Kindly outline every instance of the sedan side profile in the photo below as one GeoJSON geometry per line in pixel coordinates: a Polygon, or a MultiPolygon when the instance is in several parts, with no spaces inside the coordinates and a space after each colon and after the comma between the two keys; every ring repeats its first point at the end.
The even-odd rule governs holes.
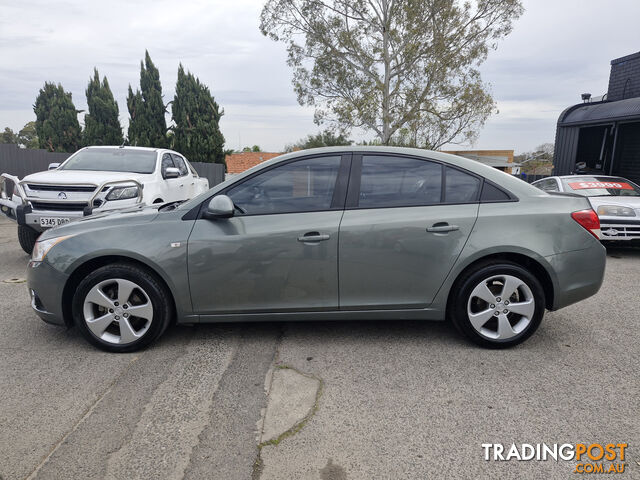
{"type": "Polygon", "coordinates": [[[556,310],[595,294],[602,284],[606,254],[598,239],[599,221],[585,197],[553,196],[500,171],[468,159],[432,151],[386,147],[333,147],[295,152],[265,162],[184,203],[122,211],[90,217],[45,231],[37,242],[27,272],[33,310],[46,322],[78,327],[87,340],[106,351],[127,352],[143,348],[158,338],[172,321],[185,324],[227,321],[390,319],[451,320],[461,333],[483,347],[497,348],[515,345],[530,337],[540,325],[545,309],[556,310]]]}

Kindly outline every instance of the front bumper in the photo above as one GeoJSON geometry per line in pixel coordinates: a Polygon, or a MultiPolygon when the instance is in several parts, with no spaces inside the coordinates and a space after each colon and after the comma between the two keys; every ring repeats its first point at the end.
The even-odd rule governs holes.
{"type": "Polygon", "coordinates": [[[68,185],[46,184],[38,185],[36,190],[29,190],[30,184],[24,184],[17,177],[2,173],[0,177],[0,212],[21,225],[25,225],[39,231],[96,213],[101,213],[119,210],[143,204],[142,191],[144,186],[135,180],[126,180],[108,181],[98,185],[68,185]],[[106,201],[110,189],[122,185],[126,186],[133,185],[138,186],[138,196],[131,199],[106,201]],[[65,189],[89,187],[88,192],[80,193],[65,189]],[[6,188],[6,180],[12,182],[16,190],[12,193],[6,188]],[[61,189],[57,196],[45,195],[51,192],[61,189]],[[40,190],[45,187],[44,195],[40,190]]]}
{"type": "Polygon", "coordinates": [[[29,262],[27,273],[27,284],[31,298],[31,305],[35,313],[43,320],[48,323],[62,326],[71,324],[70,317],[65,323],[63,304],[63,294],[64,288],[69,276],[61,272],[52,267],[48,262],[44,261],[42,262],[29,262]]]}
{"type": "Polygon", "coordinates": [[[627,219],[607,217],[608,218],[600,217],[601,231],[601,240],[612,241],[619,241],[640,240],[640,219],[627,219]]]}

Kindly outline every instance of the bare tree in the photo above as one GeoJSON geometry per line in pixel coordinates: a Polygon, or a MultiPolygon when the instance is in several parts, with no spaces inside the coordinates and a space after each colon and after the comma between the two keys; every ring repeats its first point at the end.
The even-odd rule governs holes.
{"type": "Polygon", "coordinates": [[[459,143],[473,139],[494,108],[494,101],[477,68],[486,58],[489,50],[496,47],[496,42],[511,31],[513,21],[523,13],[520,0],[477,0],[473,1],[439,0],[267,0],[261,14],[260,28],[263,34],[287,44],[288,64],[293,67],[293,84],[300,104],[315,106],[315,123],[329,122],[339,129],[358,127],[374,132],[382,144],[400,143],[423,147],[436,148],[446,143],[459,143]]]}

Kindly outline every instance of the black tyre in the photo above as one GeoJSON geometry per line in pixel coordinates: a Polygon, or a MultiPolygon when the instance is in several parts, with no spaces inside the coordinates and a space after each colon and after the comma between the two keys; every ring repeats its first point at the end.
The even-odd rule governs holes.
{"type": "Polygon", "coordinates": [[[105,266],[96,270],[83,279],[77,287],[72,302],[73,320],[85,338],[94,345],[106,351],[123,353],[135,351],[146,347],[158,338],[167,328],[173,315],[173,306],[170,293],[164,284],[156,276],[144,269],[132,264],[120,263],[105,266]]]}
{"type": "Polygon", "coordinates": [[[31,255],[33,251],[36,241],[40,234],[41,233],[25,225],[18,225],[18,237],[19,243],[21,247],[27,254],[31,255]]]}
{"type": "Polygon", "coordinates": [[[527,270],[519,265],[505,261],[482,263],[464,274],[454,285],[448,310],[448,315],[458,330],[478,345],[488,348],[506,348],[519,344],[531,336],[539,326],[543,317],[545,308],[545,297],[543,288],[537,278],[527,270]]]}

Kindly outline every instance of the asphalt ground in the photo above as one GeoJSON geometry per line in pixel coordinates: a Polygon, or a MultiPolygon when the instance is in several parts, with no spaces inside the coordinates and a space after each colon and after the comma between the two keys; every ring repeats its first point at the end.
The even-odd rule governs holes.
{"type": "Polygon", "coordinates": [[[24,278],[28,259],[17,243],[15,224],[1,219],[0,228],[0,479],[116,479],[317,479],[321,480],[466,478],[479,479],[573,478],[578,461],[486,461],[482,444],[558,444],[627,443],[624,461],[603,462],[626,465],[621,478],[640,478],[640,371],[639,366],[640,249],[610,248],[604,285],[596,297],[547,315],[537,333],[524,344],[510,350],[488,351],[469,344],[447,323],[394,321],[372,322],[241,323],[170,328],[156,344],[143,352],[121,355],[104,353],[86,344],[77,331],[46,325],[31,310],[24,278]]]}

